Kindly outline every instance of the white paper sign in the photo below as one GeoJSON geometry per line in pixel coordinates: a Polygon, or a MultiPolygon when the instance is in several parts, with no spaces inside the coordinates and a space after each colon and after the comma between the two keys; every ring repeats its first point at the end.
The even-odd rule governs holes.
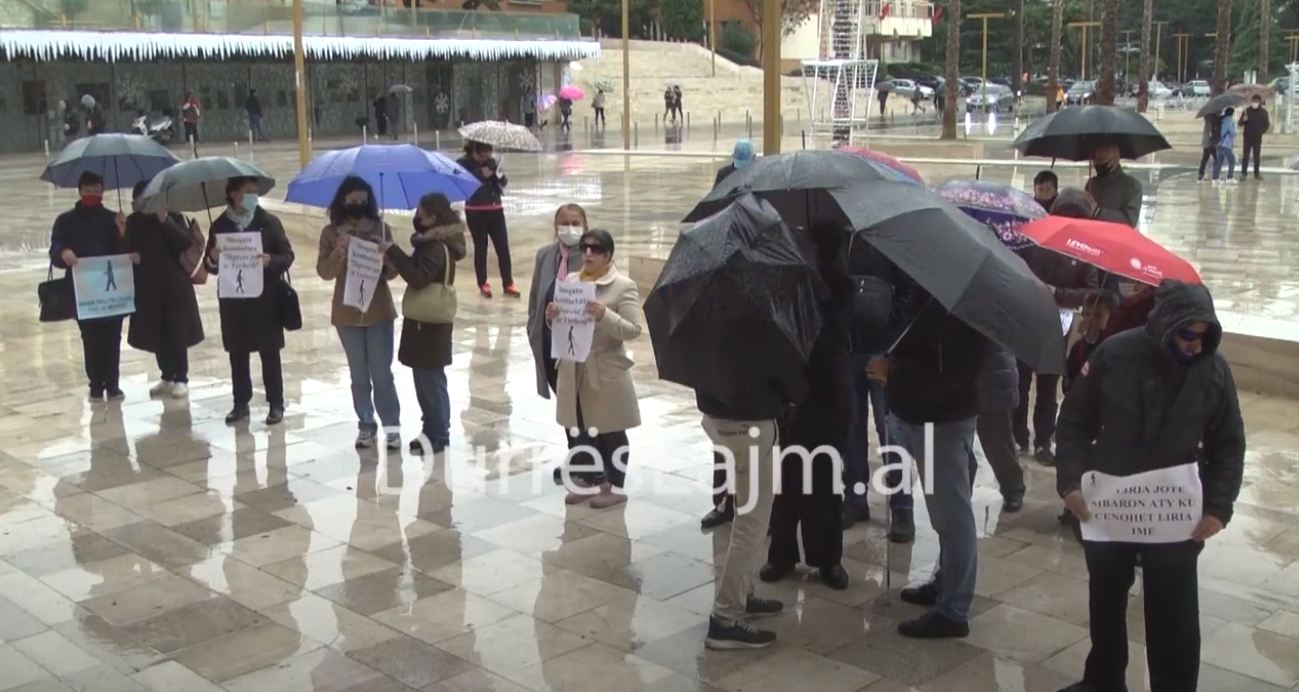
{"type": "Polygon", "coordinates": [[[263,253],[262,236],[261,232],[217,233],[216,246],[220,251],[218,259],[218,297],[224,299],[255,299],[262,295],[264,288],[263,266],[261,257],[263,253]]]}
{"type": "Polygon", "coordinates": [[[1081,524],[1082,537],[1087,541],[1146,543],[1172,543],[1190,540],[1203,512],[1202,489],[1197,463],[1183,465],[1125,476],[1115,476],[1093,471],[1085,473],[1082,478],[1082,492],[1092,518],[1081,524]]]}
{"type": "Polygon", "coordinates": [[[1063,334],[1067,336],[1069,333],[1075,318],[1075,312],[1072,310],[1061,309],[1059,310],[1062,329],[1063,334]]]}
{"type": "Polygon", "coordinates": [[[562,280],[555,284],[554,302],[559,308],[559,316],[551,323],[551,355],[558,360],[567,360],[581,363],[586,361],[590,353],[594,332],[594,318],[586,312],[586,305],[595,299],[595,284],[576,281],[562,280]]]}
{"type": "Polygon", "coordinates": [[[343,304],[366,312],[372,300],[382,272],[383,260],[378,244],[353,238],[348,242],[348,259],[343,304]]]}
{"type": "Polygon", "coordinates": [[[128,255],[119,255],[79,258],[72,271],[78,320],[92,319],[132,314],[135,310],[135,298],[133,263],[128,255]]]}

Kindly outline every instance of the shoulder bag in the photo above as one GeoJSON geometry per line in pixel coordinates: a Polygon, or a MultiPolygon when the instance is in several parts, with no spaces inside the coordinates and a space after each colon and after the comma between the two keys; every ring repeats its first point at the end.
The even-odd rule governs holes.
{"type": "Polygon", "coordinates": [[[458,306],[455,288],[450,284],[453,273],[453,266],[447,245],[444,241],[442,245],[446,259],[443,281],[417,289],[407,287],[402,299],[402,312],[404,317],[420,322],[435,324],[453,324],[458,306]]]}
{"type": "Polygon", "coordinates": [[[180,264],[190,278],[192,283],[198,285],[206,284],[208,277],[208,273],[203,261],[206,250],[206,240],[196,220],[188,219],[188,235],[190,239],[190,245],[180,257],[180,264]]]}
{"type": "Polygon", "coordinates": [[[296,291],[291,285],[291,279],[287,270],[282,278],[278,281],[274,298],[276,311],[280,324],[285,330],[295,331],[303,327],[299,297],[296,291]]]}

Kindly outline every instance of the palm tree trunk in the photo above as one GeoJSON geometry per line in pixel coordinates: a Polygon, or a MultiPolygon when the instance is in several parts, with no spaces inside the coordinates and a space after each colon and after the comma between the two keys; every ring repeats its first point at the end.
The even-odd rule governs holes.
{"type": "Polygon", "coordinates": [[[1024,66],[1023,62],[1024,54],[1024,28],[1025,24],[1024,13],[1024,0],[1017,0],[1014,18],[1015,23],[1014,34],[1012,64],[1012,80],[1013,88],[1017,94],[1024,89],[1023,78],[1024,66]]]}
{"type": "Polygon", "coordinates": [[[1227,78],[1227,68],[1229,57],[1232,0],[1218,0],[1217,21],[1212,90],[1213,95],[1225,93],[1227,78]]]}
{"type": "Polygon", "coordinates": [[[1151,34],[1153,19],[1153,0],[1144,0],[1144,4],[1141,31],[1141,48],[1139,72],[1140,76],[1138,103],[1138,112],[1145,113],[1149,105],[1149,82],[1152,78],[1151,70],[1153,64],[1151,52],[1151,34]]]}
{"type": "Polygon", "coordinates": [[[1113,105],[1115,96],[1117,42],[1118,0],[1105,0],[1102,6],[1101,27],[1101,51],[1102,57],[1097,88],[1097,103],[1103,105],[1113,105]]]}
{"type": "Polygon", "coordinates": [[[961,0],[950,0],[947,13],[947,39],[945,72],[946,77],[942,132],[942,139],[949,140],[956,139],[957,110],[959,94],[958,88],[959,84],[960,28],[962,14],[961,9],[961,0]]]}
{"type": "Polygon", "coordinates": [[[1270,37],[1269,33],[1271,20],[1270,0],[1260,0],[1260,15],[1261,21],[1259,41],[1259,49],[1257,83],[1264,84],[1268,81],[1267,77],[1270,65],[1270,37]]]}
{"type": "Polygon", "coordinates": [[[1060,84],[1059,79],[1063,22],[1064,0],[1053,0],[1053,6],[1051,30],[1050,53],[1048,73],[1047,100],[1047,111],[1052,113],[1056,108],[1055,96],[1060,84]]]}

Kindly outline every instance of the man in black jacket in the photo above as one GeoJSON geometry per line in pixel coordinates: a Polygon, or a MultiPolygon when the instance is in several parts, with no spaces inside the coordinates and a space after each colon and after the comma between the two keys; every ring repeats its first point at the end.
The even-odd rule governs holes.
{"type": "Polygon", "coordinates": [[[1142,564],[1148,668],[1153,692],[1196,690],[1200,658],[1197,561],[1205,541],[1223,529],[1230,519],[1242,479],[1246,439],[1234,382],[1227,360],[1217,352],[1222,333],[1209,292],[1201,286],[1168,281],[1160,286],[1146,328],[1128,330],[1105,341],[1094,351],[1064,400],[1058,427],[1058,490],[1070,511],[1083,523],[1091,516],[1081,490],[1083,475],[1087,470],[1122,476],[1198,462],[1203,491],[1203,514],[1189,541],[1174,543],[1083,542],[1089,573],[1091,651],[1087,659],[1084,680],[1066,689],[1070,692],[1108,692],[1125,689],[1125,671],[1128,660],[1126,609],[1136,563],[1142,564]]]}
{"type": "Polygon", "coordinates": [[[1254,164],[1254,178],[1260,181],[1261,145],[1263,135],[1267,133],[1270,128],[1270,120],[1268,112],[1263,106],[1261,96],[1256,94],[1252,97],[1249,108],[1243,110],[1239,120],[1242,129],[1244,142],[1244,149],[1241,167],[1241,179],[1246,180],[1247,171],[1252,153],[1254,164]]]}

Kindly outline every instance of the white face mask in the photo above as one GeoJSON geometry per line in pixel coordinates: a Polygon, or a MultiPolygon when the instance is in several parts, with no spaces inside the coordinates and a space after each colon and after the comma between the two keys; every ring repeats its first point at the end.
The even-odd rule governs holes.
{"type": "Polygon", "coordinates": [[[1251,108],[1256,109],[1260,107],[1261,105],[1260,103],[1254,102],[1255,103],[1251,103],[1251,108]]]}
{"type": "Polygon", "coordinates": [[[585,231],[584,227],[580,225],[561,225],[556,227],[557,237],[562,244],[569,247],[576,246],[580,240],[585,231]]]}

